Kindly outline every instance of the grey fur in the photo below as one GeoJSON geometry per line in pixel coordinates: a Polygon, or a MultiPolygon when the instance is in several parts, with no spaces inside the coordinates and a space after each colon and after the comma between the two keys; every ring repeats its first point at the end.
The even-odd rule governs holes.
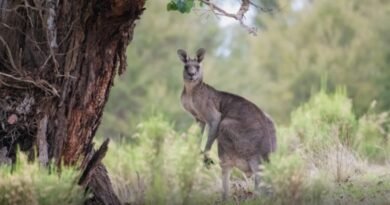
{"type": "Polygon", "coordinates": [[[206,123],[208,126],[208,136],[206,145],[204,150],[205,158],[209,158],[207,154],[215,140],[217,140],[218,146],[218,154],[222,170],[223,192],[223,199],[227,199],[229,188],[229,179],[231,168],[236,167],[242,171],[249,177],[254,175],[255,181],[255,189],[259,189],[260,177],[260,172],[259,165],[264,161],[269,161],[269,154],[276,150],[276,137],[274,124],[270,117],[260,109],[256,105],[242,97],[230,93],[219,91],[203,82],[203,73],[200,63],[203,59],[205,52],[204,48],[197,51],[197,57],[194,59],[189,58],[186,52],[180,49],[178,55],[185,65],[183,70],[184,86],[181,97],[182,106],[190,113],[200,125],[202,129],[202,134],[206,123]]]}

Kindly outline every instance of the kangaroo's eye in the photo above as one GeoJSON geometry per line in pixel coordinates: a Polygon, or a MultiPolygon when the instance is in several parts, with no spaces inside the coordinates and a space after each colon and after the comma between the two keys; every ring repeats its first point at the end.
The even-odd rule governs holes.
{"type": "Polygon", "coordinates": [[[186,65],[183,67],[187,70],[189,67],[190,66],[186,65]]]}
{"type": "Polygon", "coordinates": [[[200,67],[199,65],[198,65],[196,66],[195,66],[198,71],[200,67]]]}

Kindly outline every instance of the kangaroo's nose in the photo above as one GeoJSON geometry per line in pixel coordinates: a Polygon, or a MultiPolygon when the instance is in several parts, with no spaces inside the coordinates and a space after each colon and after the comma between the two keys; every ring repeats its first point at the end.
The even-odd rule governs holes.
{"type": "Polygon", "coordinates": [[[187,73],[191,76],[195,75],[195,72],[194,71],[190,71],[187,73]]]}

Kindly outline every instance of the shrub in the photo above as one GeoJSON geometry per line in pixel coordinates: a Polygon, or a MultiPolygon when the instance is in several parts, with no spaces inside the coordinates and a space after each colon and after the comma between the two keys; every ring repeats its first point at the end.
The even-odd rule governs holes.
{"type": "Polygon", "coordinates": [[[53,169],[51,174],[46,168],[41,168],[36,161],[36,163],[27,163],[27,161],[22,154],[18,159],[15,167],[11,174],[11,166],[4,166],[0,167],[0,204],[19,205],[31,204],[32,205],[66,205],[83,204],[84,200],[84,191],[75,183],[78,176],[77,170],[70,168],[63,168],[60,175],[53,169]]]}
{"type": "Polygon", "coordinates": [[[356,127],[356,118],[352,110],[352,103],[347,97],[345,89],[339,89],[333,94],[327,94],[325,90],[321,90],[318,94],[314,95],[309,101],[292,112],[291,126],[296,132],[301,140],[306,146],[306,148],[314,150],[324,146],[333,145],[338,142],[348,146],[352,144],[354,134],[356,127]]]}
{"type": "Polygon", "coordinates": [[[297,153],[289,155],[281,155],[277,153],[271,156],[271,162],[273,163],[266,164],[264,172],[264,181],[266,184],[271,186],[272,191],[275,196],[273,199],[273,204],[285,204],[289,203],[294,204],[300,204],[304,187],[304,178],[306,174],[304,167],[304,162],[301,156],[297,153]],[[278,201],[274,201],[275,199],[278,201]]]}
{"type": "MultiPolygon", "coordinates": [[[[354,114],[351,103],[343,89],[338,89],[337,93],[331,94],[327,93],[323,90],[314,96],[306,103],[293,112],[290,127],[279,126],[277,130],[278,146],[277,151],[271,155],[271,162],[264,164],[263,184],[270,192],[269,196],[262,195],[258,198],[253,195],[252,182],[245,181],[241,172],[233,171],[231,179],[231,196],[229,204],[334,204],[341,201],[346,204],[353,204],[360,201],[364,197],[367,202],[380,202],[385,201],[386,188],[390,183],[388,178],[375,183],[366,178],[367,174],[377,176],[375,180],[384,174],[383,167],[369,165],[362,158],[375,159],[386,159],[387,141],[388,133],[386,127],[389,120],[387,114],[375,114],[370,112],[359,119],[354,114]],[[368,192],[377,183],[382,183],[381,187],[375,187],[376,193],[368,192]],[[362,191],[358,191],[366,184],[370,185],[362,191]],[[370,147],[379,147],[379,152],[374,149],[370,147]]],[[[219,203],[221,188],[221,178],[219,165],[206,169],[202,166],[199,128],[195,124],[183,133],[176,132],[173,125],[160,114],[155,114],[143,121],[137,126],[136,134],[132,138],[132,143],[112,143],[109,152],[104,160],[114,181],[114,186],[123,203],[140,204],[212,204],[219,203]]],[[[211,157],[218,163],[214,144],[211,157]]]]}
{"type": "Polygon", "coordinates": [[[354,145],[359,153],[362,157],[374,162],[384,162],[388,157],[390,153],[389,139],[389,135],[388,130],[390,123],[390,118],[388,112],[375,113],[374,109],[376,104],[374,100],[371,106],[367,113],[360,118],[358,124],[359,124],[354,145]]]}
{"type": "Polygon", "coordinates": [[[202,163],[199,144],[200,140],[200,132],[196,125],[192,126],[185,134],[178,133],[174,131],[172,123],[169,123],[162,115],[158,114],[147,119],[138,125],[135,136],[137,143],[133,144],[117,144],[113,143],[104,161],[108,166],[109,172],[114,179],[115,188],[119,194],[120,198],[123,203],[145,204],[203,204],[203,201],[210,199],[217,191],[209,192],[215,185],[219,176],[218,167],[214,166],[210,171],[203,168],[202,163]],[[208,190],[203,188],[208,186],[208,190]],[[119,158],[123,160],[116,160],[119,158]]]}

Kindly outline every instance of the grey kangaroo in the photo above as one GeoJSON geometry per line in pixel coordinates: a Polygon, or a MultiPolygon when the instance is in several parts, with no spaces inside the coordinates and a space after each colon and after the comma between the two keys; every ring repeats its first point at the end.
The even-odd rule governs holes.
{"type": "Polygon", "coordinates": [[[236,167],[245,173],[248,178],[254,175],[255,186],[255,190],[259,191],[260,175],[260,164],[264,161],[268,162],[270,153],[276,150],[276,140],[275,127],[273,122],[268,115],[251,102],[242,97],[230,93],[219,91],[207,84],[203,82],[203,75],[202,68],[200,64],[204,58],[205,53],[205,49],[202,48],[197,51],[195,58],[190,58],[184,50],[180,49],[177,52],[180,59],[184,64],[183,76],[184,80],[184,87],[181,96],[181,101],[185,110],[191,113],[191,114],[199,124],[203,133],[206,124],[208,128],[208,138],[203,152],[206,160],[212,160],[207,156],[215,140],[217,139],[218,147],[218,155],[222,172],[223,192],[222,196],[223,200],[227,199],[229,191],[229,181],[231,169],[236,167]]]}

